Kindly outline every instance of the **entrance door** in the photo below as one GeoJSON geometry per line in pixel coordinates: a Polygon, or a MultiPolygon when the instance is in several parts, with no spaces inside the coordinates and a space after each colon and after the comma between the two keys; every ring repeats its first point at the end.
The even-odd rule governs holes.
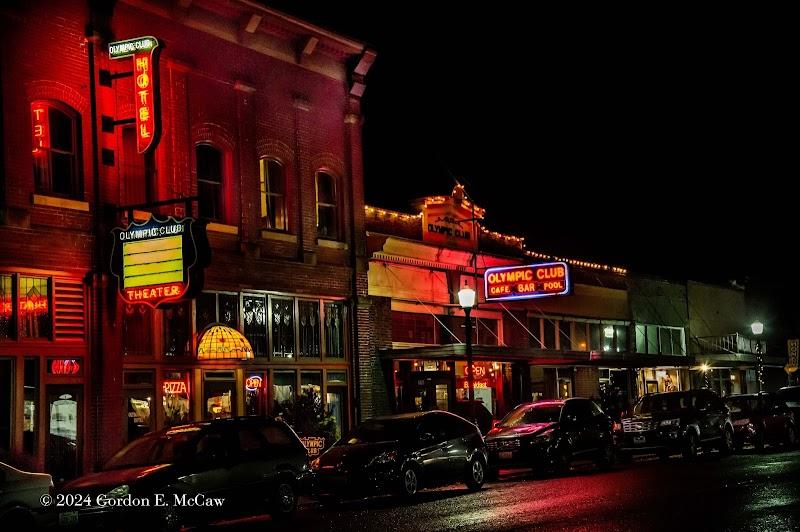
{"type": "Polygon", "coordinates": [[[83,412],[82,387],[74,385],[49,385],[46,390],[47,394],[48,415],[46,449],[46,471],[52,474],[54,482],[59,482],[77,477],[80,468],[82,412],[83,412]]]}
{"type": "Polygon", "coordinates": [[[451,405],[452,398],[450,392],[453,380],[452,375],[447,372],[411,372],[408,377],[408,384],[407,389],[411,391],[411,411],[449,410],[451,405]]]}

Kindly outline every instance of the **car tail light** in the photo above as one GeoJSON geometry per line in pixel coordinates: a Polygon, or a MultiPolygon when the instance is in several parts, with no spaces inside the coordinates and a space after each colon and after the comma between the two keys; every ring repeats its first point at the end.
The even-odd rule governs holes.
{"type": "Polygon", "coordinates": [[[622,430],[622,424],[617,422],[614,422],[612,425],[612,431],[617,432],[623,431],[622,430]]]}

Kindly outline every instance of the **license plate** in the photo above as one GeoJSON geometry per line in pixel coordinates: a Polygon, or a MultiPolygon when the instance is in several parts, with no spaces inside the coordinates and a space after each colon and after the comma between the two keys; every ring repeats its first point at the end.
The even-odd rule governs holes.
{"type": "Polygon", "coordinates": [[[647,441],[646,440],[645,436],[635,436],[633,439],[634,444],[643,444],[647,441]]]}
{"type": "Polygon", "coordinates": [[[502,451],[504,452],[499,452],[499,459],[504,460],[509,460],[513,458],[513,452],[511,451],[502,451]]]}
{"type": "Polygon", "coordinates": [[[65,512],[59,514],[59,525],[63,526],[78,525],[78,512],[65,512]]]}

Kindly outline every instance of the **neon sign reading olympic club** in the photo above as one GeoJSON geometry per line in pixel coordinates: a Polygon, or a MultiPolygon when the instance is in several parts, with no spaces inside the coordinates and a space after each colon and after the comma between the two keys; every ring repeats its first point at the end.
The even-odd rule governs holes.
{"type": "Polygon", "coordinates": [[[110,59],[121,59],[131,57],[133,65],[135,122],[136,124],[138,153],[143,154],[156,146],[160,135],[159,105],[157,75],[156,53],[159,43],[155,37],[149,36],[144,36],[122,41],[113,42],[108,45],[110,59]]]}
{"type": "Polygon", "coordinates": [[[570,290],[569,266],[563,262],[554,262],[530,265],[488,268],[484,274],[485,294],[486,300],[493,300],[497,301],[545,297],[568,294],[570,290]]]}

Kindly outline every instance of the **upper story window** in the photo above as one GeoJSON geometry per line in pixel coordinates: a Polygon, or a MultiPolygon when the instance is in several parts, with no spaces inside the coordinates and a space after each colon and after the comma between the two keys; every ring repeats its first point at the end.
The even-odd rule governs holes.
{"type": "Polygon", "coordinates": [[[50,339],[52,331],[52,322],[50,288],[50,282],[49,278],[19,276],[19,319],[20,323],[19,332],[21,338],[37,338],[50,339]]]}
{"type": "Polygon", "coordinates": [[[80,140],[80,117],[74,110],[58,102],[44,101],[36,101],[31,104],[35,190],[39,193],[57,195],[73,198],[82,198],[83,193],[80,166],[81,145],[80,140]]]}
{"type": "Polygon", "coordinates": [[[673,327],[643,324],[636,324],[635,329],[635,345],[637,353],[671,355],[686,355],[685,334],[684,329],[680,327],[673,327]]]}
{"type": "Polygon", "coordinates": [[[329,173],[324,171],[318,171],[316,175],[316,193],[317,215],[317,233],[318,237],[328,239],[340,239],[339,228],[338,201],[336,181],[335,177],[329,173]]]}
{"type": "Polygon", "coordinates": [[[215,220],[222,220],[223,216],[222,208],[223,204],[223,152],[210,144],[201,143],[196,145],[196,163],[199,203],[199,216],[215,220]]]}
{"type": "Polygon", "coordinates": [[[16,329],[16,306],[14,303],[13,291],[14,277],[10,275],[0,275],[0,339],[12,339],[16,337],[15,331],[16,329]]]}
{"type": "Polygon", "coordinates": [[[286,210],[286,178],[283,165],[274,159],[260,159],[260,186],[261,218],[264,228],[283,231],[288,229],[286,210]]]}

